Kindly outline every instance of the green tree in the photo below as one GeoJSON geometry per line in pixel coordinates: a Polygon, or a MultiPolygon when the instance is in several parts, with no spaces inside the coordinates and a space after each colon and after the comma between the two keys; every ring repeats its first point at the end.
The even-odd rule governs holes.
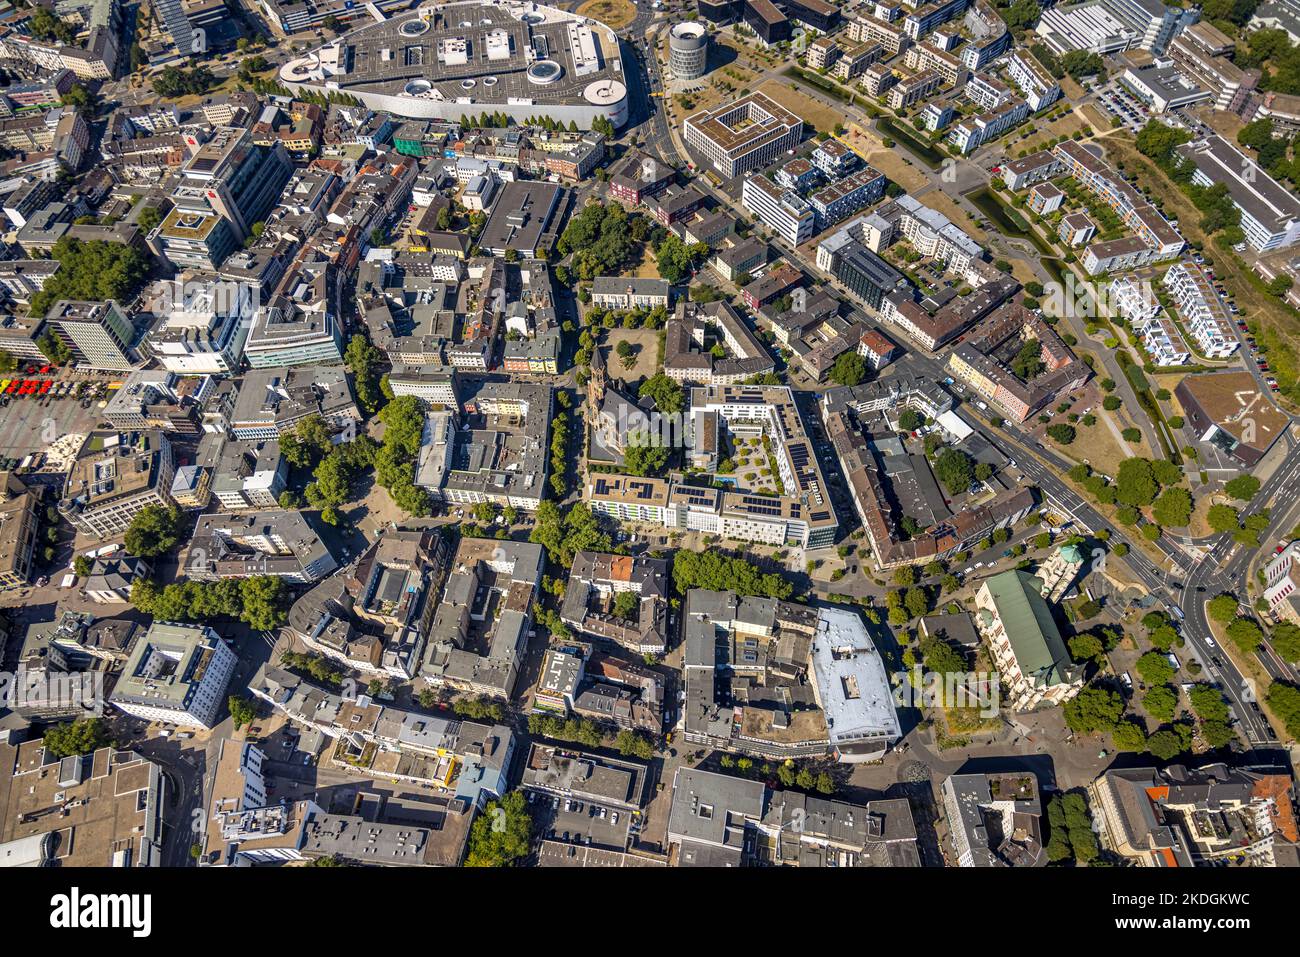
{"type": "Polygon", "coordinates": [[[125,533],[124,544],[130,554],[146,558],[151,558],[168,552],[179,543],[186,525],[182,511],[176,506],[149,505],[141,509],[132,519],[125,533]]]}
{"type": "Polygon", "coordinates": [[[381,366],[384,360],[384,354],[373,345],[364,333],[356,333],[349,339],[344,356],[345,367],[352,373],[357,400],[367,412],[376,412],[383,403],[384,397],[379,382],[382,373],[381,366]]]}
{"type": "Polygon", "coordinates": [[[1225,493],[1238,500],[1248,502],[1253,499],[1260,489],[1260,480],[1252,475],[1240,475],[1226,483],[1224,487],[1225,493]]]}
{"type": "Polygon", "coordinates": [[[481,813],[474,821],[471,829],[465,861],[466,867],[506,867],[520,863],[530,853],[533,823],[523,791],[515,790],[496,800],[489,801],[481,813]]]}
{"type": "Polygon", "coordinates": [[[1230,622],[1236,617],[1239,604],[1238,599],[1233,595],[1226,593],[1222,593],[1211,599],[1207,604],[1207,613],[1211,619],[1225,625],[1230,622]]]}
{"type": "Polygon", "coordinates": [[[678,593],[684,595],[693,588],[703,588],[713,590],[732,590],[742,595],[756,595],[781,599],[789,598],[793,591],[793,585],[781,575],[774,573],[763,573],[752,563],[742,558],[729,557],[716,551],[694,552],[680,549],[673,557],[673,579],[678,593]]]}
{"type": "Polygon", "coordinates": [[[656,411],[665,414],[681,413],[685,406],[685,392],[680,384],[663,373],[659,373],[646,379],[638,391],[638,398],[653,400],[656,411]]]}
{"type": "Polygon", "coordinates": [[[1193,509],[1193,500],[1189,491],[1180,487],[1166,488],[1156,501],[1152,512],[1153,516],[1160,525],[1168,527],[1184,527],[1190,522],[1193,509]]]}
{"type": "Polygon", "coordinates": [[[1124,709],[1123,700],[1117,692],[1098,687],[1085,687],[1073,698],[1066,702],[1063,709],[1064,718],[1068,727],[1077,734],[1092,734],[1114,730],[1119,721],[1124,709]]]}
{"type": "Polygon", "coordinates": [[[1259,626],[1253,619],[1245,617],[1238,617],[1228,624],[1226,631],[1227,637],[1243,652],[1247,654],[1253,654],[1259,647],[1263,640],[1263,633],[1259,626]]]}
{"type": "Polygon", "coordinates": [[[1222,504],[1211,505],[1207,512],[1207,522],[1213,530],[1220,533],[1233,532],[1240,528],[1239,512],[1230,506],[1222,504]]]}
{"type": "Polygon", "coordinates": [[[1143,699],[1143,705],[1149,715],[1161,722],[1173,721],[1178,703],[1178,694],[1172,687],[1166,684],[1158,684],[1147,691],[1143,699]]]}
{"type": "Polygon", "coordinates": [[[666,446],[652,442],[648,435],[630,436],[628,445],[624,453],[624,470],[630,474],[640,476],[653,476],[661,474],[668,464],[669,451],[666,446]]]}
{"type": "Polygon", "coordinates": [[[955,496],[966,490],[973,480],[973,461],[965,452],[947,446],[934,459],[934,472],[950,493],[955,496]]]}
{"type": "Polygon", "coordinates": [[[1068,445],[1072,444],[1076,437],[1076,430],[1073,426],[1062,423],[1057,423],[1048,426],[1045,431],[1048,436],[1061,445],[1068,445]]]}
{"type": "Polygon", "coordinates": [[[1136,663],[1136,668],[1146,682],[1150,685],[1158,685],[1166,683],[1173,678],[1175,671],[1174,667],[1163,653],[1155,651],[1150,651],[1141,656],[1136,663]]]}
{"type": "Polygon", "coordinates": [[[835,361],[829,375],[831,381],[842,386],[855,386],[859,384],[866,378],[867,368],[865,358],[854,351],[848,351],[841,354],[835,361]]]}
{"type": "Polygon", "coordinates": [[[1271,710],[1283,723],[1291,738],[1300,739],[1300,687],[1281,681],[1275,681],[1270,685],[1264,699],[1271,710]]]}
{"type": "Polygon", "coordinates": [[[1274,628],[1270,638],[1270,643],[1275,652],[1287,662],[1300,662],[1300,627],[1289,621],[1283,621],[1274,628]]]}
{"type": "Polygon", "coordinates": [[[54,725],[46,728],[42,742],[47,752],[57,758],[89,754],[112,743],[107,724],[100,717],[78,719],[68,723],[54,725]]]}
{"type": "Polygon", "coordinates": [[[256,717],[256,709],[252,702],[244,696],[232,695],[228,699],[228,707],[234,726],[236,730],[251,723],[256,717]]]}

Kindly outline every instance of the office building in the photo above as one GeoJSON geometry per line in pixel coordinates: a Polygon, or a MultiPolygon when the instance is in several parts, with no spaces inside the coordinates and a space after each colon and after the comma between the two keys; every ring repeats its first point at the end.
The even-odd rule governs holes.
{"type": "Polygon", "coordinates": [[[132,322],[116,302],[85,302],[61,300],[52,307],[46,318],[49,329],[57,335],[70,350],[78,365],[88,369],[111,371],[127,371],[133,368],[135,360],[133,347],[135,332],[132,322]]]}
{"type": "Polygon", "coordinates": [[[1207,187],[1221,183],[1225,185],[1235,208],[1240,212],[1240,225],[1251,247],[1261,253],[1288,247],[1300,240],[1300,200],[1233,145],[1219,136],[1213,135],[1197,142],[1181,145],[1177,151],[1194,166],[1192,182],[1207,187]]]}
{"type": "Polygon", "coordinates": [[[163,432],[148,431],[119,434],[115,432],[93,432],[87,435],[70,468],[59,509],[71,524],[81,532],[105,539],[124,533],[135,515],[146,506],[169,506],[174,504],[171,493],[175,468],[171,443],[163,432]]]}
{"type": "Polygon", "coordinates": [[[765,166],[782,153],[797,146],[802,137],[803,124],[799,118],[762,93],[753,93],[739,100],[712,110],[701,111],[686,118],[683,128],[686,144],[701,153],[717,173],[727,180],[765,166]]]}
{"type": "Polygon", "coordinates": [[[166,816],[176,796],[170,790],[162,766],[132,751],[105,746],[88,754],[59,758],[46,748],[40,736],[18,744],[0,743],[0,760],[12,780],[0,800],[0,867],[131,868],[162,867],[166,816]]]}
{"type": "Polygon", "coordinates": [[[225,701],[227,686],[237,660],[236,656],[215,631],[207,626],[154,622],[146,633],[137,640],[109,701],[116,708],[138,719],[187,727],[212,728],[225,701]]]}

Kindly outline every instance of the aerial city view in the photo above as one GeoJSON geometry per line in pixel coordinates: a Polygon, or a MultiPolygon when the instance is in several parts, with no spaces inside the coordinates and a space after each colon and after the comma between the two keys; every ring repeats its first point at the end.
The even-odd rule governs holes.
{"type": "MultiPolygon", "coordinates": [[[[1040,889],[1110,866],[1102,917],[1175,884],[1128,868],[1199,870],[1198,891],[1227,887],[1243,872],[1300,863],[1300,0],[1059,0],[448,0],[9,0],[0,13],[0,868],[340,868],[339,881],[374,868],[1048,868],[1040,889]]],[[[1249,928],[1246,908],[1202,911],[1216,928],[1249,928]]],[[[73,886],[66,914],[50,926],[90,927],[73,886]]]]}

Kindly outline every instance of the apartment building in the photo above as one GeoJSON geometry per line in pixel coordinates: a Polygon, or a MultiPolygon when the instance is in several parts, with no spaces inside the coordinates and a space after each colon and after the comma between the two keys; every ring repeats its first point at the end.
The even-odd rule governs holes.
{"type": "Polygon", "coordinates": [[[948,135],[948,141],[965,156],[987,143],[993,142],[1005,133],[1027,120],[1031,112],[1027,101],[1015,98],[989,114],[972,117],[955,125],[948,135]]]}
{"type": "MultiPolygon", "coordinates": [[[[1184,250],[1185,241],[1175,228],[1125,179],[1101,160],[1088,148],[1074,141],[1067,141],[1052,148],[1052,155],[1062,170],[1070,173],[1077,181],[1109,206],[1135,235],[1150,250],[1148,258],[1140,264],[1172,258],[1184,250]]],[[[1085,263],[1091,274],[1108,271],[1107,264],[1111,261],[1121,264],[1141,259],[1138,249],[1124,246],[1106,246],[1092,255],[1093,263],[1090,267],[1085,253],[1085,263]]],[[[1032,176],[1047,178],[1041,171],[1052,169],[1052,164],[1036,155],[1032,166],[1014,175],[1019,181],[1032,176]]]]}
{"type": "Polygon", "coordinates": [[[595,472],[588,481],[583,497],[591,509],[623,522],[636,522],[700,532],[743,541],[797,544],[810,549],[834,544],[838,524],[809,435],[788,387],[774,386],[717,385],[691,389],[691,422],[704,421],[709,426],[692,428],[692,460],[700,469],[715,470],[719,460],[720,430],[725,429],[740,437],[768,439],[783,494],[764,495],[695,486],[674,481],[595,472]]]}
{"type": "Polygon", "coordinates": [[[949,372],[965,381],[974,392],[995,405],[1013,421],[1023,422],[1062,396],[1071,394],[1081,387],[1091,375],[1090,370],[1043,319],[1018,303],[1005,303],[972,330],[950,355],[946,366],[949,372]],[[1037,342],[1043,367],[1039,374],[1027,380],[1020,377],[1003,357],[1015,343],[1026,343],[1037,342]]]}
{"type": "Polygon", "coordinates": [[[737,384],[746,379],[772,372],[776,366],[772,356],[727,301],[704,304],[682,301],[665,329],[663,361],[663,373],[681,384],[724,385],[737,384]]]}
{"type": "Polygon", "coordinates": [[[1057,230],[1057,235],[1067,246],[1076,247],[1086,244],[1096,232],[1095,225],[1086,213],[1076,212],[1063,216],[1057,230]]]}
{"type": "Polygon", "coordinates": [[[945,23],[961,17],[972,5],[972,0],[933,0],[928,3],[921,3],[912,7],[912,12],[905,13],[902,20],[903,29],[914,42],[927,36],[945,23]]]}
{"type": "Polygon", "coordinates": [[[866,167],[838,179],[812,192],[808,197],[808,202],[817,217],[816,229],[822,230],[846,218],[861,209],[882,199],[886,189],[886,177],[873,167],[866,167]]]}
{"type": "Polygon", "coordinates": [[[928,42],[923,41],[908,48],[904,58],[904,64],[910,70],[921,72],[933,71],[939,74],[943,83],[956,88],[962,87],[966,82],[969,72],[960,58],[939,48],[928,42]]]}
{"type": "Polygon", "coordinates": [[[936,70],[927,70],[913,76],[902,79],[888,90],[886,103],[895,112],[909,108],[935,92],[943,83],[942,75],[936,70]]]}
{"type": "Polygon", "coordinates": [[[881,18],[867,14],[861,13],[848,20],[848,34],[851,41],[858,43],[879,43],[885,50],[888,57],[892,57],[905,50],[911,43],[911,39],[903,28],[881,18]]]}
{"type": "Polygon", "coordinates": [[[840,56],[842,51],[835,39],[827,36],[821,36],[809,43],[805,53],[805,63],[811,69],[818,70],[827,69],[833,65],[840,56]]]}
{"type": "Polygon", "coordinates": [[[450,541],[434,529],[397,529],[387,532],[352,563],[321,581],[295,601],[288,614],[288,629],[306,646],[346,667],[370,675],[409,681],[419,675],[440,590],[450,567],[450,541]]]}
{"type": "Polygon", "coordinates": [[[1049,106],[1061,97],[1062,91],[1058,82],[1028,50],[1015,50],[1005,59],[1005,67],[1007,74],[1020,89],[1032,112],[1037,113],[1049,106]]]}
{"type": "Polygon", "coordinates": [[[961,47],[960,54],[963,63],[972,74],[984,69],[1012,47],[1012,36],[1001,16],[992,5],[981,0],[976,0],[966,12],[963,25],[970,34],[968,41],[961,47]]]}
{"type": "Polygon", "coordinates": [[[1240,345],[1236,330],[1227,310],[1214,289],[1211,281],[1201,268],[1190,262],[1180,262],[1171,267],[1163,278],[1162,283],[1170,292],[1174,299],[1184,327],[1195,341],[1200,354],[1210,358],[1224,358],[1236,352],[1240,345]]]}
{"type": "Polygon", "coordinates": [[[663,654],[667,641],[668,589],[668,564],[666,560],[643,557],[624,556],[590,551],[579,551],[575,555],[560,613],[561,619],[578,633],[609,642],[639,654],[663,654]]]}
{"type": "Polygon", "coordinates": [[[990,113],[999,109],[1013,98],[1014,94],[1010,87],[992,75],[972,75],[963,90],[964,96],[990,113]]]}
{"type": "Polygon", "coordinates": [[[541,581],[546,552],[540,545],[524,542],[463,538],[455,552],[443,592],[429,627],[428,639],[420,674],[431,683],[508,699],[512,694],[526,654],[529,630],[532,626],[532,609],[541,581]],[[492,617],[486,614],[492,603],[498,605],[492,617]]]}
{"type": "Polygon", "coordinates": [[[1030,210],[1042,217],[1047,217],[1061,207],[1065,194],[1060,188],[1049,182],[1038,184],[1031,188],[1028,195],[1027,204],[1030,210]]]}
{"type": "Polygon", "coordinates": [[[1111,768],[1099,776],[1088,789],[1094,819],[1099,827],[1102,845],[1131,865],[1142,867],[1264,867],[1293,866],[1299,834],[1295,810],[1295,785],[1289,768],[1274,766],[1231,767],[1220,763],[1193,768],[1177,764],[1166,767],[1111,768]]]}
{"type": "Polygon", "coordinates": [[[840,51],[831,69],[832,75],[843,82],[852,82],[862,75],[870,65],[883,59],[886,55],[886,48],[880,42],[862,42],[850,46],[840,51]]]}
{"type": "Polygon", "coordinates": [[[437,793],[464,800],[473,808],[482,809],[488,800],[505,794],[509,787],[509,774],[515,751],[516,738],[509,727],[402,709],[379,703],[364,695],[347,700],[339,692],[321,689],[281,669],[264,665],[249,683],[249,691],[300,727],[323,734],[328,740],[322,762],[392,780],[424,786],[437,793]]]}
{"type": "Polygon", "coordinates": [[[808,202],[792,189],[783,188],[760,173],[751,173],[744,181],[742,189],[742,206],[761,222],[792,246],[798,246],[813,236],[817,222],[817,215],[808,202]]]}

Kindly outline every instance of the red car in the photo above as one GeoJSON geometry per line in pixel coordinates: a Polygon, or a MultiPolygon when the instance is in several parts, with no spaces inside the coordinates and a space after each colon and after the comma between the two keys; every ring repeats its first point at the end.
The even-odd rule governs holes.
{"type": "Polygon", "coordinates": [[[49,392],[54,383],[53,380],[47,379],[42,382],[40,388],[39,392],[42,396],[49,392]]]}

